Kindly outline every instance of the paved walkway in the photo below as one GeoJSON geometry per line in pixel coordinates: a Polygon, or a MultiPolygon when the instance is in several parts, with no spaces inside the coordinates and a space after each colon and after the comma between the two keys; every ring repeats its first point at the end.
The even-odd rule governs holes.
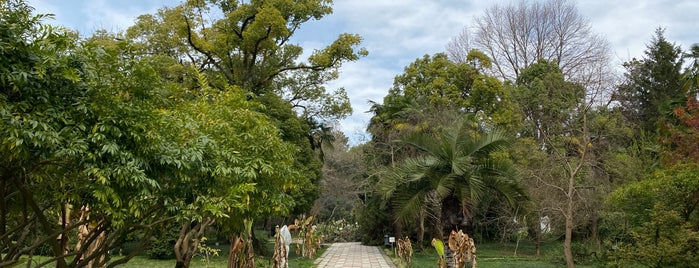
{"type": "Polygon", "coordinates": [[[396,266],[391,262],[387,258],[378,247],[370,246],[365,246],[358,242],[354,242],[350,243],[333,243],[315,263],[317,268],[395,268],[396,266]]]}

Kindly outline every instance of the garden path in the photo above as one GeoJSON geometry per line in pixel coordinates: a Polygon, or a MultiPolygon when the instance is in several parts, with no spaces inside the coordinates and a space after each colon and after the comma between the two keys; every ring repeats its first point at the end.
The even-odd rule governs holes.
{"type": "Polygon", "coordinates": [[[352,242],[350,243],[333,243],[315,263],[317,268],[394,268],[396,267],[382,252],[378,247],[372,246],[365,246],[358,242],[352,242]]]}

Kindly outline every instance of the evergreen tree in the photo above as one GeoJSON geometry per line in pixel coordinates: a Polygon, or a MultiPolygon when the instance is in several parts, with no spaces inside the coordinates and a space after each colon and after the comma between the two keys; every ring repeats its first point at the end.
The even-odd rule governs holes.
{"type": "Polygon", "coordinates": [[[640,60],[634,59],[624,64],[626,70],[624,83],[620,85],[616,98],[622,105],[627,118],[638,125],[643,130],[649,132],[655,132],[662,123],[671,119],[673,107],[682,105],[685,100],[685,92],[682,86],[682,69],[683,61],[681,48],[666,40],[663,29],[659,28],[655,31],[655,35],[647,46],[644,57],[640,60]]]}

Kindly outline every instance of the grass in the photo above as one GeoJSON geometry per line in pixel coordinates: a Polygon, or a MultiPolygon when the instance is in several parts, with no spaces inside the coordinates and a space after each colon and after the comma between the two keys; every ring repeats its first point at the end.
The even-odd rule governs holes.
{"type": "MultiPolygon", "coordinates": [[[[540,256],[536,256],[535,244],[525,242],[519,244],[516,257],[514,254],[515,244],[503,244],[495,242],[477,245],[477,262],[479,267],[492,267],[497,268],[504,267],[537,268],[560,267],[565,266],[562,257],[562,244],[555,242],[549,243],[542,245],[540,256]]],[[[434,249],[430,247],[426,247],[424,251],[416,250],[413,256],[413,261],[411,267],[437,267],[437,255],[434,249]]],[[[388,248],[384,248],[385,252],[398,267],[407,267],[403,261],[397,258],[392,249],[388,248]]],[[[576,265],[576,267],[592,267],[594,266],[576,265]]]]}
{"type": "MultiPolygon", "coordinates": [[[[508,267],[535,268],[560,267],[564,266],[562,255],[562,244],[558,242],[547,243],[542,245],[540,256],[536,256],[535,245],[530,242],[521,242],[517,250],[517,256],[514,255],[515,245],[510,243],[502,244],[495,242],[477,245],[477,259],[479,267],[508,267]]],[[[220,249],[220,255],[211,257],[209,262],[199,256],[195,256],[190,263],[190,267],[197,268],[227,268],[228,245],[213,246],[209,247],[220,249]]],[[[157,268],[162,267],[172,268],[175,264],[175,260],[158,260],[150,259],[145,256],[137,256],[121,267],[131,268],[152,267],[157,268]]],[[[416,250],[411,267],[437,267],[437,255],[432,247],[426,247],[424,251],[416,250]]],[[[313,267],[314,260],[321,256],[328,247],[322,247],[317,253],[314,259],[308,259],[297,255],[295,251],[295,245],[291,245],[289,256],[289,268],[302,268],[313,267]]],[[[383,248],[385,252],[398,267],[406,267],[404,263],[395,256],[393,249],[389,248],[383,248]]],[[[271,258],[259,256],[256,261],[256,267],[265,268],[271,267],[271,258]]],[[[265,242],[267,252],[273,252],[274,239],[260,236],[265,242]]],[[[35,256],[35,261],[44,260],[47,257],[35,256]]],[[[594,266],[576,265],[576,267],[592,267],[594,266]]]]}
{"type": "MultiPolygon", "coordinates": [[[[208,246],[210,247],[220,249],[220,255],[211,257],[208,262],[202,257],[195,256],[190,263],[190,267],[195,268],[223,268],[227,267],[227,261],[229,246],[227,245],[222,245],[220,246],[208,246]]],[[[162,267],[172,268],[175,264],[175,260],[157,260],[149,259],[144,256],[137,256],[126,264],[119,267],[131,268],[152,267],[158,268],[162,267]]],[[[305,258],[296,254],[296,246],[291,244],[289,255],[289,268],[305,268],[312,267],[315,259],[321,256],[328,247],[322,247],[316,254],[314,259],[305,258]]],[[[256,261],[256,267],[263,268],[272,267],[272,262],[271,257],[257,256],[256,261]]],[[[274,243],[274,238],[270,238],[259,236],[257,237],[265,242],[266,250],[270,255],[273,251],[274,243]]]]}
{"type": "MultiPolygon", "coordinates": [[[[208,247],[220,250],[219,256],[211,256],[208,262],[201,256],[197,256],[193,257],[190,263],[190,267],[195,268],[227,268],[229,245],[208,245],[208,247]]],[[[133,258],[125,264],[118,267],[133,268],[142,268],[146,267],[151,268],[173,268],[177,262],[173,259],[169,260],[161,260],[151,259],[144,255],[140,255],[133,258]]],[[[315,260],[321,256],[328,247],[321,247],[318,251],[313,259],[305,258],[296,254],[296,245],[291,245],[289,255],[289,268],[305,268],[312,267],[315,260]]],[[[274,238],[267,238],[265,231],[256,231],[258,238],[265,242],[266,250],[271,256],[274,246],[274,238]]],[[[272,267],[271,257],[257,256],[256,261],[256,267],[263,268],[272,267]]],[[[34,256],[32,262],[39,263],[48,259],[48,257],[42,256],[34,256]]],[[[26,267],[26,258],[22,258],[25,259],[15,266],[17,267],[26,267]]],[[[112,260],[118,259],[118,256],[113,256],[112,260]]]]}

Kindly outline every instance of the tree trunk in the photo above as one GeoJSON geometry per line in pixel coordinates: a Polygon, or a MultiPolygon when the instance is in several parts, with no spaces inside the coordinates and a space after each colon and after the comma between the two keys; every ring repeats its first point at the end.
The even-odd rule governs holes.
{"type": "Polygon", "coordinates": [[[449,247],[448,245],[449,237],[451,230],[447,231],[445,227],[445,230],[443,230],[443,236],[442,236],[444,244],[445,262],[445,266],[448,268],[455,268],[455,262],[454,258],[453,253],[449,247]]]}
{"type": "Polygon", "coordinates": [[[421,250],[425,248],[423,246],[424,244],[425,222],[425,211],[423,210],[421,210],[419,216],[419,227],[417,241],[418,246],[421,250]]]}
{"type": "Polygon", "coordinates": [[[403,236],[404,223],[400,220],[394,222],[394,236],[398,238],[404,237],[403,236]]]}
{"type": "Polygon", "coordinates": [[[542,214],[540,210],[537,215],[538,217],[536,218],[534,230],[535,234],[535,240],[536,256],[540,256],[540,247],[543,230],[542,229],[542,214]]]}
{"type": "Polygon", "coordinates": [[[214,218],[204,218],[201,222],[192,224],[193,223],[183,223],[178,239],[175,244],[174,249],[177,261],[176,267],[189,267],[191,260],[195,253],[203,235],[203,234],[207,227],[214,223],[214,218]]]}
{"type": "Polygon", "coordinates": [[[566,268],[575,268],[573,257],[572,250],[572,232],[574,223],[573,220],[573,205],[574,177],[572,174],[569,178],[568,192],[567,197],[567,206],[565,215],[565,231],[564,252],[566,263],[566,268]]]}
{"type": "MultiPolygon", "coordinates": [[[[444,245],[445,259],[445,264],[447,268],[455,268],[455,263],[453,253],[448,246],[449,237],[452,230],[457,231],[463,228],[462,224],[464,215],[459,200],[453,196],[449,196],[442,201],[442,213],[441,217],[442,223],[442,236],[444,245]]],[[[472,235],[472,230],[463,230],[470,236],[472,235]]]]}
{"type": "Polygon", "coordinates": [[[594,211],[592,218],[591,228],[592,238],[596,245],[597,249],[597,253],[601,252],[601,241],[599,237],[599,225],[598,227],[599,215],[595,212],[594,211]]]}
{"type": "Polygon", "coordinates": [[[572,217],[566,215],[565,226],[565,234],[564,249],[564,253],[566,261],[566,267],[569,268],[573,268],[575,267],[572,253],[572,236],[573,222],[572,217]]]}
{"type": "Polygon", "coordinates": [[[248,235],[247,239],[243,239],[243,235],[233,234],[230,239],[231,244],[228,261],[227,268],[250,268],[255,267],[254,257],[254,253],[253,244],[251,239],[251,235],[248,235]]]}

